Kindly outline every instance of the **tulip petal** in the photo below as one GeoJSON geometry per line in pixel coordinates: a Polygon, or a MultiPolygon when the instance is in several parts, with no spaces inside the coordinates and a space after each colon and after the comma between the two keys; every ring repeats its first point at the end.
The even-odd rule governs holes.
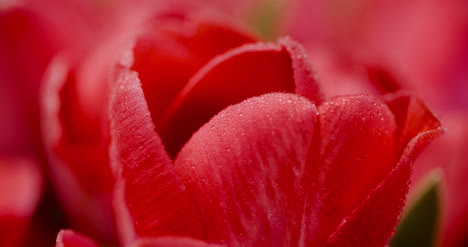
{"type": "MultiPolygon", "coordinates": [[[[124,68],[117,68],[117,75],[111,98],[110,112],[111,132],[111,161],[116,171],[120,171],[118,182],[124,185],[118,192],[126,204],[130,216],[133,221],[137,236],[187,235],[196,237],[200,228],[196,219],[191,213],[191,205],[186,199],[183,186],[174,173],[174,168],[171,160],[165,151],[160,139],[155,131],[137,74],[124,68]]],[[[125,239],[126,243],[132,239],[125,239]]]]}
{"type": "Polygon", "coordinates": [[[193,239],[178,237],[180,238],[174,237],[163,237],[159,238],[143,238],[136,241],[136,242],[129,246],[130,247],[211,247],[220,247],[220,245],[217,245],[209,244],[205,242],[193,239]]]}
{"type": "Polygon", "coordinates": [[[58,233],[56,243],[56,247],[98,247],[100,246],[91,239],[83,235],[77,233],[71,230],[62,230],[58,233]]]}
{"type": "Polygon", "coordinates": [[[394,114],[398,126],[398,130],[396,134],[396,138],[398,142],[399,149],[398,151],[402,152],[410,140],[420,133],[441,127],[440,121],[428,108],[420,99],[411,96],[410,94],[403,91],[392,94],[385,95],[386,102],[390,109],[394,114]]]}
{"type": "Polygon", "coordinates": [[[253,34],[248,33],[236,26],[229,23],[225,23],[220,20],[210,19],[200,19],[202,20],[197,20],[191,26],[190,24],[186,26],[186,33],[182,33],[177,39],[178,42],[183,44],[189,48],[195,57],[200,60],[203,64],[207,62],[217,55],[221,54],[230,49],[235,48],[244,44],[259,41],[253,34]],[[186,34],[190,32],[190,36],[186,34]]]}
{"type": "Polygon", "coordinates": [[[315,105],[303,97],[291,94],[272,93],[248,99],[236,105],[231,106],[222,111],[195,133],[179,154],[175,162],[177,171],[189,191],[191,200],[196,206],[204,232],[203,239],[210,243],[225,244],[231,246],[296,246],[300,238],[304,203],[306,193],[304,184],[311,183],[305,176],[307,158],[313,135],[317,114],[315,105]]]}
{"type": "MultiPolygon", "coordinates": [[[[421,108],[423,105],[411,104],[392,104],[396,102],[401,103],[398,96],[395,101],[390,101],[389,106],[392,111],[396,112],[395,117],[399,128],[395,134],[396,141],[406,140],[408,136],[400,133],[413,133],[412,130],[418,129],[418,132],[411,139],[405,148],[398,163],[389,174],[347,218],[343,220],[336,230],[329,238],[327,242],[328,246],[384,246],[388,241],[399,219],[404,203],[414,160],[424,147],[435,138],[444,132],[444,129],[440,127],[440,122],[425,108],[421,108]],[[402,121],[400,113],[411,113],[402,121]],[[415,115],[410,114],[421,109],[426,109],[426,112],[420,112],[415,115]],[[419,124],[418,128],[412,127],[401,130],[401,126],[415,126],[419,124]]],[[[395,151],[400,154],[398,145],[395,151]]],[[[411,102],[411,100],[406,99],[405,102],[411,102]]]]}
{"type": "Polygon", "coordinates": [[[391,112],[385,104],[377,98],[366,95],[358,95],[354,96],[343,96],[332,99],[319,107],[320,141],[320,146],[311,159],[314,168],[312,180],[316,181],[315,186],[310,189],[317,194],[317,202],[309,208],[312,219],[309,227],[310,237],[306,242],[311,246],[323,246],[329,236],[334,230],[367,196],[388,174],[396,162],[393,156],[393,138],[396,127],[395,121],[391,112]]]}
{"type": "Polygon", "coordinates": [[[320,105],[323,101],[323,95],[322,95],[318,84],[316,80],[317,77],[312,70],[309,62],[307,53],[304,48],[298,43],[287,37],[279,40],[279,42],[289,53],[291,60],[291,64],[294,72],[295,86],[296,86],[295,91],[296,94],[301,95],[307,98],[313,102],[317,105],[320,105]]]}
{"type": "Polygon", "coordinates": [[[131,69],[138,72],[143,88],[154,122],[157,124],[162,113],[167,107],[173,99],[188,82],[191,77],[209,60],[215,56],[236,47],[246,43],[254,42],[255,39],[233,27],[213,21],[203,20],[194,20],[190,19],[187,21],[161,21],[154,24],[154,28],[150,28],[147,33],[138,40],[134,48],[134,63],[131,69]]]}
{"type": "Polygon", "coordinates": [[[297,58],[302,48],[297,48],[298,44],[284,38],[279,44],[265,43],[248,44],[232,50],[214,58],[193,77],[171,104],[161,118],[156,127],[170,155],[174,157],[183,145],[194,132],[218,112],[230,105],[238,103],[245,99],[271,92],[293,92],[297,91],[312,95],[302,95],[311,98],[319,93],[311,93],[311,88],[316,89],[315,82],[310,75],[310,71],[305,63],[305,57],[297,58]]]}

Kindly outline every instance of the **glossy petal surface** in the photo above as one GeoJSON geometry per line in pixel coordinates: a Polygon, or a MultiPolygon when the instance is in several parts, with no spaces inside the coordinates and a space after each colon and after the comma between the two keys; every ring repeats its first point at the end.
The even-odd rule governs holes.
{"type": "Polygon", "coordinates": [[[136,74],[124,70],[114,93],[113,104],[113,135],[118,159],[122,164],[125,189],[135,190],[125,196],[138,233],[145,236],[180,233],[178,227],[190,225],[189,229],[181,234],[203,239],[209,243],[226,244],[231,246],[260,245],[264,246],[297,245],[355,246],[360,244],[383,245],[387,242],[399,217],[406,193],[412,162],[424,145],[443,132],[437,119],[418,101],[400,96],[390,97],[388,106],[375,97],[363,95],[338,97],[324,103],[317,109],[313,103],[297,95],[276,93],[252,98],[227,108],[219,113],[199,130],[182,149],[175,162],[175,170],[154,130],[136,74]],[[161,186],[164,193],[144,192],[147,187],[161,186]],[[161,230],[158,224],[170,218],[168,226],[175,228],[161,230]],[[401,142],[410,139],[402,155],[401,142]]]}
{"type": "Polygon", "coordinates": [[[304,171],[308,169],[306,165],[307,154],[312,141],[313,130],[317,117],[316,107],[307,99],[291,94],[268,94],[249,99],[222,111],[200,129],[184,147],[176,160],[176,169],[186,185],[201,221],[204,239],[211,243],[220,243],[232,246],[281,246],[294,245],[300,237],[304,199],[306,192],[302,186],[306,182],[304,171]]]}
{"type": "MultiPolygon", "coordinates": [[[[326,245],[329,237],[360,205],[394,167],[393,146],[394,135],[397,127],[392,113],[384,103],[373,97],[364,95],[339,97],[323,104],[318,108],[319,116],[311,103],[299,97],[286,94],[270,94],[248,100],[228,108],[220,113],[198,131],[182,150],[176,161],[176,166],[194,201],[204,229],[204,239],[209,242],[224,243],[235,246],[246,245],[264,245],[269,246],[307,244],[326,245]]],[[[398,208],[388,207],[388,217],[394,224],[400,212],[398,208]]],[[[392,228],[378,227],[377,238],[388,238],[392,228]]],[[[406,190],[407,179],[395,189],[403,192],[398,198],[402,199],[406,190]]],[[[385,208],[371,211],[384,214],[385,208]]],[[[359,241],[366,241],[362,236],[358,236],[359,241]]]]}

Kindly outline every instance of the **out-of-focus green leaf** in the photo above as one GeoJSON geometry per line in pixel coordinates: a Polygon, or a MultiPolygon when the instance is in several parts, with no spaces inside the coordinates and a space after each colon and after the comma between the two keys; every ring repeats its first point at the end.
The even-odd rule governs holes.
{"type": "Polygon", "coordinates": [[[261,0],[256,7],[254,12],[250,16],[248,21],[253,28],[264,38],[268,40],[272,40],[276,38],[280,22],[284,17],[285,8],[288,1],[278,0],[261,0]]]}
{"type": "Polygon", "coordinates": [[[394,235],[390,243],[390,247],[434,247],[437,240],[436,236],[439,223],[440,213],[440,176],[437,174],[431,174],[416,199],[411,206],[406,209],[394,235]]]}

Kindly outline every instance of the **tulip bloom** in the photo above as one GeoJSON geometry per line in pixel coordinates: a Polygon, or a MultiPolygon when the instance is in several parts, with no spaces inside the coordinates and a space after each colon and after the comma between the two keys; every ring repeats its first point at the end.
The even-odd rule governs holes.
{"type": "MultiPolygon", "coordinates": [[[[196,24],[168,25],[136,42],[132,59],[125,59],[112,70],[108,110],[110,144],[109,163],[116,181],[113,197],[117,228],[123,244],[131,246],[198,246],[217,245],[240,246],[360,246],[384,246],[388,241],[399,218],[405,200],[413,160],[424,146],[443,131],[437,118],[416,98],[400,93],[378,97],[367,95],[350,95],[324,99],[315,80],[304,49],[288,37],[273,43],[254,42],[249,36],[230,27],[202,21],[196,24]],[[172,66],[160,69],[166,63],[172,66]]],[[[94,246],[93,240],[70,231],[64,231],[59,234],[57,246],[94,246]]],[[[69,126],[90,124],[78,117],[75,122],[62,122],[69,126]]]]}

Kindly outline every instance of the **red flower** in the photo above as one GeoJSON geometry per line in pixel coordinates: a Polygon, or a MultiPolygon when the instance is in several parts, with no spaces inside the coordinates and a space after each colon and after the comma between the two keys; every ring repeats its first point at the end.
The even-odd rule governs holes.
{"type": "MultiPolygon", "coordinates": [[[[195,25],[183,22],[178,24],[160,24],[157,31],[137,42],[133,51],[134,59],[123,62],[113,70],[109,108],[110,162],[116,177],[114,204],[117,215],[117,227],[123,243],[135,246],[173,246],[172,244],[200,246],[215,244],[234,246],[384,246],[390,237],[403,207],[413,160],[425,144],[443,132],[439,122],[419,100],[401,93],[379,98],[368,95],[341,96],[323,100],[310,69],[307,57],[302,47],[290,39],[281,39],[276,43],[253,43],[253,38],[224,26],[202,21],[195,25]],[[145,238],[169,236],[156,239],[145,238]]],[[[66,230],[59,235],[58,246],[94,246],[91,241],[66,230]]],[[[72,115],[63,108],[60,118],[75,120],[61,122],[64,127],[82,126],[86,130],[89,123],[83,115],[72,115]]],[[[66,157],[73,159],[77,153],[71,152],[66,157]]],[[[67,140],[58,147],[66,147],[67,140]]]]}

